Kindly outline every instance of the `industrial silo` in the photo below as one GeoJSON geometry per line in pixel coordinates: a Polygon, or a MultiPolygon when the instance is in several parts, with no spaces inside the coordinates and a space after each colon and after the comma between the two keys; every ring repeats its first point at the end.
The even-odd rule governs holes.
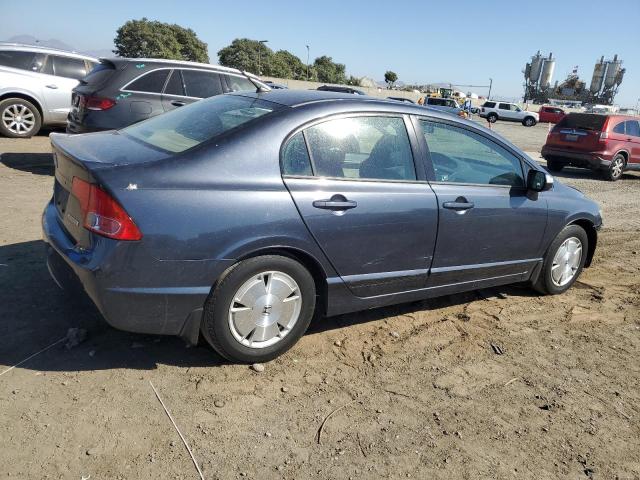
{"type": "Polygon", "coordinates": [[[526,63],[524,71],[524,76],[525,80],[529,80],[531,71],[531,65],[530,63],[526,63]]]}
{"type": "Polygon", "coordinates": [[[604,60],[604,55],[597,64],[595,64],[592,78],[590,86],[590,90],[592,94],[597,94],[600,90],[602,86],[605,75],[605,72],[607,64],[604,60]]]}
{"type": "Polygon", "coordinates": [[[552,53],[550,53],[549,58],[544,60],[542,68],[542,71],[540,79],[540,84],[541,88],[545,89],[549,87],[554,71],[555,65],[555,59],[552,58],[552,53]]]}
{"type": "Polygon", "coordinates": [[[538,50],[538,53],[531,58],[530,79],[530,83],[537,83],[542,69],[542,65],[544,60],[542,56],[538,50]]]}
{"type": "Polygon", "coordinates": [[[621,67],[621,61],[618,60],[617,53],[612,61],[608,61],[607,64],[608,65],[604,82],[606,88],[611,88],[616,84],[616,80],[621,67]]]}

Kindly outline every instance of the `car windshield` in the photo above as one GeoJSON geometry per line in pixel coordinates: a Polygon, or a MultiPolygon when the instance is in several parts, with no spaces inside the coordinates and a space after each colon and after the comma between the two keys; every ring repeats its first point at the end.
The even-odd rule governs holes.
{"type": "Polygon", "coordinates": [[[152,146],[175,153],[180,153],[250,121],[268,114],[283,107],[277,104],[248,97],[232,95],[222,95],[199,101],[187,106],[181,107],[167,113],[133,125],[122,130],[123,133],[152,146]]]}

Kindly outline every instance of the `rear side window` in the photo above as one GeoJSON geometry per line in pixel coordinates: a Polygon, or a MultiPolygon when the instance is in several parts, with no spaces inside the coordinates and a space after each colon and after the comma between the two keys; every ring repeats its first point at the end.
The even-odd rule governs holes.
{"type": "Polygon", "coordinates": [[[496,143],[477,133],[461,128],[438,122],[420,120],[421,125],[429,150],[435,173],[435,178],[437,182],[489,185],[497,185],[519,187],[524,186],[522,166],[518,157],[496,143]]]}
{"type": "Polygon", "coordinates": [[[159,69],[143,75],[132,82],[125,87],[126,90],[131,91],[150,93],[161,93],[170,70],[166,69],[159,69]]]}
{"type": "Polygon", "coordinates": [[[557,127],[562,128],[573,128],[587,130],[592,130],[601,131],[603,127],[606,117],[605,115],[591,114],[571,113],[566,116],[558,123],[557,127]]]}
{"type": "Polygon", "coordinates": [[[510,110],[510,105],[506,103],[500,103],[498,107],[500,109],[506,110],[510,110]]]}
{"type": "Polygon", "coordinates": [[[172,72],[164,92],[165,94],[170,95],[185,96],[184,87],[180,70],[177,69],[172,72]]]}
{"type": "Polygon", "coordinates": [[[626,133],[631,136],[640,137],[640,122],[636,121],[637,120],[633,120],[631,121],[627,121],[626,124],[626,133]]]}
{"type": "MultiPolygon", "coordinates": [[[[96,64],[82,81],[89,85],[96,86],[101,84],[111,77],[112,74],[115,73],[115,66],[110,62],[103,61],[103,62],[96,64]]],[[[51,64],[51,61],[47,62],[51,64]]]]}
{"type": "Polygon", "coordinates": [[[218,74],[210,72],[193,70],[182,70],[182,72],[186,96],[201,98],[206,98],[223,93],[218,74]]]}
{"type": "Polygon", "coordinates": [[[613,132],[616,133],[621,134],[625,134],[625,122],[620,122],[613,128],[613,132]]]}
{"type": "Polygon", "coordinates": [[[283,107],[277,104],[256,99],[238,96],[219,95],[205,100],[199,101],[133,125],[120,131],[146,144],[174,153],[182,152],[209,140],[245,123],[266,115],[283,107]]]}
{"type": "Polygon", "coordinates": [[[54,75],[79,80],[87,75],[86,67],[84,60],[59,56],[55,55],[50,55],[48,59],[53,60],[53,65],[54,75]]]}
{"type": "Polygon", "coordinates": [[[13,68],[38,72],[40,71],[44,63],[44,55],[39,53],[18,51],[0,51],[0,65],[13,68]]]}
{"type": "Polygon", "coordinates": [[[225,75],[228,87],[233,91],[251,91],[256,92],[256,87],[251,81],[244,77],[240,77],[232,75],[225,75]]]}
{"type": "Polygon", "coordinates": [[[490,108],[494,108],[496,104],[495,102],[485,102],[483,106],[483,107],[490,108]]]}
{"type": "Polygon", "coordinates": [[[310,159],[304,138],[302,132],[299,132],[290,139],[283,150],[282,163],[282,170],[284,175],[305,176],[312,176],[312,171],[310,159]]]}
{"type": "Polygon", "coordinates": [[[330,120],[311,127],[305,131],[316,176],[356,179],[399,180],[416,180],[416,176],[412,153],[403,118],[367,116],[330,120]]]}

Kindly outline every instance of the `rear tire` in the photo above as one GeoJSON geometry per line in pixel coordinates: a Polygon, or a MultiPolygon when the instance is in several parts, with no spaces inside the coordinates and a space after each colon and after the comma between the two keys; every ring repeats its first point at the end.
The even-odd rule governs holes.
{"type": "Polygon", "coordinates": [[[498,115],[494,113],[489,113],[491,114],[487,115],[487,121],[490,123],[495,123],[498,119],[498,115]]]}
{"type": "Polygon", "coordinates": [[[564,168],[565,164],[557,159],[553,159],[549,158],[548,160],[547,158],[547,169],[552,172],[560,172],[564,168]]]}
{"type": "Polygon", "coordinates": [[[531,127],[535,126],[537,122],[536,122],[535,118],[529,116],[524,119],[523,118],[522,124],[527,127],[531,127]]]}
{"type": "Polygon", "coordinates": [[[607,169],[603,171],[603,175],[606,180],[611,181],[615,181],[619,180],[622,176],[626,165],[626,160],[623,154],[617,154],[612,160],[610,165],[607,169]]]}
{"type": "Polygon", "coordinates": [[[241,363],[265,362],[273,359],[290,349],[306,331],[313,316],[316,302],[316,292],[314,279],[306,268],[291,258],[275,255],[265,255],[244,260],[227,271],[205,303],[202,329],[204,337],[217,352],[229,361],[241,363]]]}
{"type": "Polygon", "coordinates": [[[30,102],[21,98],[9,98],[0,102],[0,133],[6,137],[15,138],[29,138],[38,133],[42,124],[42,119],[40,113],[36,107],[30,102]]]}
{"type": "Polygon", "coordinates": [[[588,250],[588,237],[584,229],[577,225],[568,225],[560,232],[550,245],[544,258],[542,268],[538,278],[533,285],[534,290],[546,295],[553,295],[562,293],[569,289],[578,278],[584,266],[588,250]],[[575,253],[579,247],[579,259],[575,253]]]}

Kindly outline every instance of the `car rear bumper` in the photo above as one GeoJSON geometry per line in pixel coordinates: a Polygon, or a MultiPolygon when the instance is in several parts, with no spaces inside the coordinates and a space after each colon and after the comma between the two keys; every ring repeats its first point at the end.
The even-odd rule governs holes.
{"type": "Polygon", "coordinates": [[[89,127],[78,122],[74,121],[68,117],[66,125],[66,133],[73,134],[91,133],[96,132],[103,131],[106,129],[93,127],[89,127]]]}
{"type": "Polygon", "coordinates": [[[610,166],[611,160],[606,158],[601,154],[597,152],[577,152],[568,150],[549,147],[545,145],[542,149],[541,156],[547,160],[552,159],[574,166],[579,167],[596,169],[607,168],[610,166]]]}
{"type": "Polygon", "coordinates": [[[78,250],[59,222],[57,212],[53,203],[48,203],[42,217],[43,238],[46,244],[47,266],[54,281],[65,290],[76,291],[85,291],[110,325],[117,329],[139,333],[186,336],[190,341],[196,341],[203,307],[212,285],[188,286],[186,279],[216,278],[234,262],[229,260],[196,262],[162,261],[145,256],[143,272],[140,261],[136,257],[136,248],[131,248],[135,242],[121,242],[105,239],[100,241],[93,251],[78,250]]]}

